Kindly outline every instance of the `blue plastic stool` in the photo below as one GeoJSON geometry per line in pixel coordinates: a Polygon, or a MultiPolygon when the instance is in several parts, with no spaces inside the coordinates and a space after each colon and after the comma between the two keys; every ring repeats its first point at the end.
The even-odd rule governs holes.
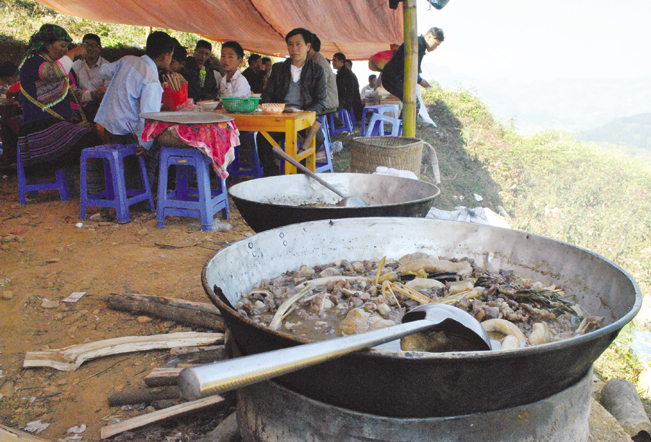
{"type": "Polygon", "coordinates": [[[17,149],[17,167],[18,179],[19,201],[21,205],[26,205],[26,194],[39,191],[50,190],[58,190],[62,201],[69,201],[69,194],[67,184],[67,178],[71,178],[71,172],[66,169],[60,169],[55,171],[55,181],[42,181],[37,178],[30,178],[31,183],[29,183],[24,171],[21,155],[20,142],[18,142],[17,149]]]}
{"type": "Polygon", "coordinates": [[[210,159],[202,152],[193,148],[179,148],[163,147],[161,151],[158,192],[157,227],[163,229],[165,216],[181,216],[201,218],[202,231],[212,231],[214,215],[222,210],[223,219],[229,219],[229,204],[225,179],[219,179],[219,189],[211,189],[209,169],[210,159]],[[171,165],[176,166],[176,189],[168,193],[168,170],[171,165]],[[192,167],[196,171],[197,183],[197,188],[188,187],[193,175],[192,167]]]}
{"type": "Polygon", "coordinates": [[[345,109],[341,109],[329,114],[330,135],[333,136],[338,133],[342,132],[346,132],[353,133],[354,129],[354,125],[353,120],[349,111],[345,109]],[[338,128],[335,127],[334,118],[335,116],[341,120],[344,123],[342,127],[338,128]]]}
{"type": "Polygon", "coordinates": [[[246,132],[241,135],[241,139],[245,137],[249,143],[243,143],[234,149],[234,159],[227,169],[229,176],[251,176],[254,178],[258,178],[262,177],[263,169],[258,157],[256,137],[257,132],[246,132]],[[244,163],[241,161],[239,149],[244,145],[248,145],[250,148],[250,163],[244,163]]]}
{"type": "Polygon", "coordinates": [[[82,150],[80,169],[81,207],[80,219],[86,219],[86,206],[110,207],[116,209],[118,223],[126,223],[130,221],[129,206],[147,200],[151,210],[155,210],[154,204],[146,169],[144,159],[139,156],[139,163],[144,189],[126,189],[124,166],[124,158],[131,155],[136,155],[137,150],[135,145],[102,145],[82,150]],[[87,159],[102,159],[104,164],[104,170],[106,189],[93,195],[88,195],[87,184],[87,159]]]}
{"type": "Polygon", "coordinates": [[[375,136],[383,136],[387,135],[394,136],[401,136],[402,132],[402,120],[377,113],[373,114],[370,121],[365,135],[366,137],[375,136]],[[385,131],[384,127],[384,122],[392,125],[391,131],[385,131]]]}
{"type": "Polygon", "coordinates": [[[324,141],[323,145],[326,157],[326,162],[317,162],[315,170],[316,173],[330,172],[334,173],[334,169],[332,161],[331,142],[330,134],[328,124],[328,118],[324,115],[317,117],[317,121],[321,122],[321,129],[323,133],[324,137],[324,141]]]}
{"type": "Polygon", "coordinates": [[[393,105],[372,105],[364,107],[362,116],[361,127],[361,135],[366,137],[366,119],[367,113],[374,113],[381,114],[385,115],[390,112],[393,113],[393,117],[398,118],[398,111],[397,106],[393,105]]]}

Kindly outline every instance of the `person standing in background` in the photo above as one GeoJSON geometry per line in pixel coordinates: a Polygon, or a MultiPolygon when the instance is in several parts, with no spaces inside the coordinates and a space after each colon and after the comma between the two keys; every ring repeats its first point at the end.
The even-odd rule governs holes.
{"type": "Polygon", "coordinates": [[[363,110],[364,105],[360,97],[360,88],[358,80],[356,76],[352,70],[353,63],[350,59],[346,59],[345,64],[346,68],[350,71],[354,80],[353,86],[353,90],[357,92],[353,97],[353,108],[354,116],[356,121],[360,121],[362,116],[363,110]]]}
{"type": "Polygon", "coordinates": [[[334,69],[338,71],[336,78],[339,105],[338,109],[347,109],[351,115],[354,115],[353,106],[353,96],[357,96],[359,99],[359,90],[355,88],[355,78],[353,78],[353,73],[345,65],[346,56],[342,53],[336,53],[333,55],[332,64],[334,69]]]}
{"type": "Polygon", "coordinates": [[[326,76],[327,92],[326,105],[326,109],[324,113],[330,113],[337,110],[339,103],[337,87],[337,78],[328,60],[320,53],[321,46],[321,42],[316,34],[312,34],[312,44],[308,53],[308,58],[323,68],[326,76]]]}
{"type": "MultiPolygon", "coordinates": [[[[404,76],[404,69],[405,53],[403,44],[393,55],[384,67],[381,74],[382,86],[389,92],[398,98],[403,102],[404,76]]],[[[444,33],[440,28],[432,27],[423,35],[418,37],[418,72],[417,83],[422,87],[427,89],[432,86],[424,79],[420,76],[422,60],[426,53],[433,51],[444,41],[444,33]]],[[[420,108],[420,99],[418,104],[420,108]]]]}
{"type": "Polygon", "coordinates": [[[204,100],[213,100],[218,97],[219,88],[209,60],[212,52],[212,45],[208,42],[204,40],[199,40],[196,45],[194,52],[194,57],[188,57],[185,64],[185,68],[182,73],[188,82],[188,97],[193,99],[196,102],[204,100]]]}

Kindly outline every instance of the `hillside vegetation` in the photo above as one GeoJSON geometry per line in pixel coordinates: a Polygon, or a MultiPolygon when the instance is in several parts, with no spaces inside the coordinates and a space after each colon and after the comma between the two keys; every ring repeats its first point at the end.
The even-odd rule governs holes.
{"type": "MultiPolygon", "coordinates": [[[[437,150],[441,171],[441,198],[436,202],[437,207],[449,210],[458,205],[491,207],[496,213],[501,205],[511,217],[510,224],[514,228],[557,239],[591,250],[613,261],[634,276],[645,296],[649,294],[651,269],[651,243],[649,239],[651,224],[651,160],[631,157],[625,153],[577,140],[574,135],[557,131],[546,131],[527,136],[518,135],[512,128],[497,123],[490,111],[470,91],[435,88],[424,94],[431,115],[438,125],[437,129],[420,130],[417,135],[433,144],[437,150]],[[485,201],[476,202],[473,193],[481,195],[485,201]]],[[[596,364],[605,377],[624,377],[635,383],[642,367],[629,354],[631,328],[648,328],[648,324],[635,323],[625,328],[618,339],[596,364]]]]}
{"type": "Polygon", "coordinates": [[[580,133],[579,138],[585,141],[593,141],[601,145],[608,147],[612,145],[621,146],[629,153],[647,157],[651,156],[651,113],[645,113],[628,117],[620,118],[596,128],[584,131],[580,133]]]}

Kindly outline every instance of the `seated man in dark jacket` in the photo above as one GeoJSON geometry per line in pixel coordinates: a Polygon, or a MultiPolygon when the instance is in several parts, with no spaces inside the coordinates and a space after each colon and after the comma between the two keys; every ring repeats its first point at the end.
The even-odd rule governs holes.
{"type": "MultiPolygon", "coordinates": [[[[273,64],[271,75],[261,97],[261,103],[285,103],[286,108],[296,108],[307,111],[314,111],[318,114],[326,110],[326,100],[327,96],[326,77],[322,67],[311,61],[306,55],[311,46],[311,32],[302,28],[296,28],[288,33],[285,38],[290,56],[286,61],[273,64]]],[[[265,177],[279,174],[279,169],[275,162],[271,144],[262,136],[258,134],[258,153],[264,169],[265,177]]],[[[281,140],[284,134],[274,134],[274,139],[281,140]]],[[[317,145],[319,145],[319,136],[317,136],[317,145]]]]}
{"type": "Polygon", "coordinates": [[[204,40],[198,40],[194,53],[194,57],[188,57],[185,63],[185,67],[181,73],[188,82],[188,98],[192,98],[195,103],[203,100],[213,100],[218,97],[219,91],[219,86],[216,81],[209,59],[212,53],[212,44],[204,40]]]}

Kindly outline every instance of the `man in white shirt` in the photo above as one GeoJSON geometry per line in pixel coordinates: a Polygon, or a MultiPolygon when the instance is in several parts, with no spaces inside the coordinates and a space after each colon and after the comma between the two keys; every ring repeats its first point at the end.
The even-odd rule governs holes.
{"type": "Polygon", "coordinates": [[[102,78],[99,73],[102,66],[109,62],[99,55],[102,49],[100,37],[95,34],[85,34],[82,40],[82,45],[86,50],[86,57],[78,60],[73,63],[72,68],[75,74],[78,84],[79,89],[83,91],[81,101],[85,115],[89,121],[93,120],[110,81],[102,78]]]}
{"type": "Polygon", "coordinates": [[[377,94],[376,90],[377,86],[377,75],[373,74],[368,77],[369,84],[363,88],[361,92],[360,97],[365,106],[369,106],[377,104],[377,94]]]}

